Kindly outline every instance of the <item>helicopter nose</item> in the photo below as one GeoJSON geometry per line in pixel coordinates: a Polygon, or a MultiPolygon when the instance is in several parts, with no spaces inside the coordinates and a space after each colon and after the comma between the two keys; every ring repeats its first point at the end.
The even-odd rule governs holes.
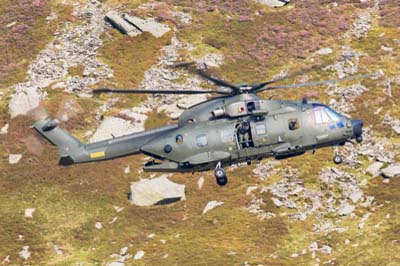
{"type": "Polygon", "coordinates": [[[361,120],[352,120],[352,124],[353,132],[355,138],[358,143],[362,142],[362,133],[363,121],[361,120]]]}

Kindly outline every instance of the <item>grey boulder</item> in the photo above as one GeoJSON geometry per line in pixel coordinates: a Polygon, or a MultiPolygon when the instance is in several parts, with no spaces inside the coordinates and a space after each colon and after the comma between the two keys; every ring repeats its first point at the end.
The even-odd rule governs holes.
{"type": "Polygon", "coordinates": [[[137,182],[133,182],[131,185],[131,202],[138,206],[146,206],[167,204],[170,203],[185,199],[185,185],[177,184],[169,180],[165,174],[159,177],[152,179],[143,179],[137,182]]]}
{"type": "Polygon", "coordinates": [[[400,176],[400,164],[393,164],[383,169],[382,172],[383,177],[387,178],[391,178],[400,176]]]}

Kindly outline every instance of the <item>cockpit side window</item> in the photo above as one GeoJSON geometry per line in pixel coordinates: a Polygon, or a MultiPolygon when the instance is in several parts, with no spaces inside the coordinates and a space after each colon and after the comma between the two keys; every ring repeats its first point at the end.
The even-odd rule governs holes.
{"type": "Polygon", "coordinates": [[[320,124],[329,123],[330,121],[329,117],[324,108],[317,108],[319,109],[314,109],[315,121],[316,124],[320,124]]]}
{"type": "Polygon", "coordinates": [[[337,122],[341,121],[342,117],[342,116],[330,108],[326,108],[325,110],[329,117],[332,121],[337,122]]]}

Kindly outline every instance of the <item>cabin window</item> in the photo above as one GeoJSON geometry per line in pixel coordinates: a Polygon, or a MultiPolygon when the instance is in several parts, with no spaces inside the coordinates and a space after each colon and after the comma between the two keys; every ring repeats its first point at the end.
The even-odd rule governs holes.
{"type": "Polygon", "coordinates": [[[248,102],[247,104],[247,108],[248,112],[251,112],[255,110],[256,109],[255,104],[254,102],[248,102]]]}
{"type": "Polygon", "coordinates": [[[176,143],[179,144],[183,143],[183,136],[181,134],[177,134],[179,135],[176,135],[176,143]]]}
{"type": "Polygon", "coordinates": [[[251,102],[247,102],[246,107],[247,107],[247,111],[250,112],[254,112],[252,111],[259,110],[260,108],[260,102],[258,101],[249,101],[251,102]]]}
{"type": "Polygon", "coordinates": [[[262,135],[266,134],[266,128],[265,124],[257,124],[256,127],[256,131],[257,135],[262,135]]]}
{"type": "Polygon", "coordinates": [[[207,145],[208,143],[206,135],[202,134],[204,135],[200,135],[196,137],[196,142],[197,146],[202,147],[208,146],[207,145]]]}
{"type": "Polygon", "coordinates": [[[291,118],[293,119],[289,119],[288,122],[288,126],[290,130],[296,130],[300,128],[300,124],[298,118],[291,118]]]}
{"type": "Polygon", "coordinates": [[[233,135],[234,137],[233,130],[231,129],[225,129],[221,131],[221,135],[223,143],[224,142],[229,142],[233,141],[233,135]]]}

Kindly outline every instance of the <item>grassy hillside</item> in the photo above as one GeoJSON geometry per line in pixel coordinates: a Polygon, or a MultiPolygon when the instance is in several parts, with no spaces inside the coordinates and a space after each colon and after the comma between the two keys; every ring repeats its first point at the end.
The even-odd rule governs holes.
{"type": "MultiPolygon", "coordinates": [[[[353,168],[342,164],[338,169],[353,174],[358,184],[365,180],[364,194],[375,198],[370,206],[357,207],[353,215],[340,217],[327,211],[327,206],[321,206],[322,217],[315,212],[302,221],[290,217],[296,210],[275,206],[271,191],[261,192],[262,188],[272,186],[283,180],[287,169],[294,169],[306,189],[336,193],[341,201],[339,186],[329,187],[319,178],[323,170],[333,166],[331,147],[282,161],[265,181],[252,172],[258,165],[244,166],[227,170],[231,182],[225,187],[218,187],[212,172],[170,175],[172,181],[186,185],[186,200],[163,206],[139,207],[128,203],[131,182],[151,177],[153,173],[142,173],[141,169],[146,161],[145,156],[139,155],[104,162],[63,167],[57,165],[58,150],[42,140],[30,129],[33,117],[21,116],[11,119],[8,114],[8,101],[12,91],[3,90],[24,80],[29,65],[52,38],[56,28],[68,22],[72,27],[84,22],[84,18],[73,15],[73,0],[64,5],[55,0],[19,1],[0,2],[0,86],[5,95],[0,97],[0,128],[8,124],[8,133],[0,135],[0,260],[5,265],[106,265],[118,259],[121,248],[128,247],[127,253],[133,255],[142,250],[146,253],[141,260],[127,259],[124,265],[362,265],[399,265],[400,205],[400,177],[383,184],[381,177],[372,177],[364,172],[372,162],[365,156],[358,156],[360,164],[353,168]],[[322,220],[346,229],[343,233],[315,230],[322,220]],[[272,219],[261,219],[247,209],[257,200],[262,203],[259,209],[270,214],[272,219]],[[333,253],[310,252],[308,247],[314,242],[331,247],[333,253]],[[212,200],[223,201],[222,205],[202,216],[203,208],[212,200]],[[23,154],[18,164],[9,164],[9,154],[23,154]],[[24,246],[29,246],[30,257],[25,261],[19,254],[24,246]],[[24,217],[25,208],[35,208],[32,219],[24,217]],[[203,188],[198,190],[197,181],[202,176],[206,179],[203,188]],[[57,14],[57,19],[48,22],[45,18],[53,12],[57,14]],[[257,186],[257,190],[246,194],[249,186],[257,186]],[[360,228],[364,214],[369,217],[360,228]],[[128,165],[131,171],[128,175],[123,172],[128,165]],[[101,222],[101,230],[94,226],[101,222]],[[5,27],[15,21],[15,25],[5,27]]],[[[208,70],[213,74],[238,83],[268,80],[283,71],[291,72],[316,65],[316,70],[307,74],[308,80],[337,78],[336,71],[323,68],[338,62],[346,45],[361,53],[358,65],[360,73],[383,71],[381,78],[360,81],[370,90],[350,100],[354,108],[349,115],[364,120],[365,124],[373,129],[379,141],[400,144],[400,137],[387,124],[382,124],[385,113],[400,119],[399,49],[400,23],[396,15],[400,10],[400,1],[383,1],[374,9],[374,1],[316,1],[294,0],[290,5],[275,9],[250,1],[167,0],[150,10],[138,10],[138,6],[148,1],[104,0],[98,4],[143,15],[148,14],[176,29],[175,34],[180,41],[192,44],[195,49],[183,50],[181,59],[199,58],[210,52],[224,54],[224,65],[208,70]],[[343,36],[352,29],[361,12],[371,12],[370,29],[364,37],[343,36]],[[182,23],[172,12],[189,13],[192,23],[182,23]],[[328,47],[332,49],[332,54],[318,55],[316,51],[328,47]],[[392,98],[387,93],[388,83],[391,87],[392,98]]],[[[172,31],[158,39],[146,34],[133,38],[121,34],[108,26],[102,36],[103,43],[97,56],[114,71],[114,79],[99,82],[96,86],[109,85],[135,88],[142,81],[146,71],[156,64],[162,48],[171,43],[172,31]]],[[[97,115],[110,115],[139,104],[147,99],[143,96],[120,96],[114,106],[102,114],[101,107],[113,97],[106,96],[87,98],[48,87],[44,104],[51,116],[55,116],[66,99],[72,98],[80,107],[77,115],[61,125],[83,139],[87,130],[95,130],[99,122],[97,115]]],[[[322,86],[301,90],[294,89],[262,93],[265,98],[300,99],[307,92],[315,93],[315,100],[328,104],[332,97],[327,94],[327,87],[322,86]]],[[[164,114],[152,110],[145,124],[147,130],[171,120],[164,114]]],[[[70,68],[70,76],[82,76],[84,68],[70,68]]],[[[309,204],[310,199],[297,199],[297,206],[309,204]]],[[[304,82],[299,78],[285,82],[304,82]]],[[[400,162],[399,154],[393,160],[400,162]]]]}

